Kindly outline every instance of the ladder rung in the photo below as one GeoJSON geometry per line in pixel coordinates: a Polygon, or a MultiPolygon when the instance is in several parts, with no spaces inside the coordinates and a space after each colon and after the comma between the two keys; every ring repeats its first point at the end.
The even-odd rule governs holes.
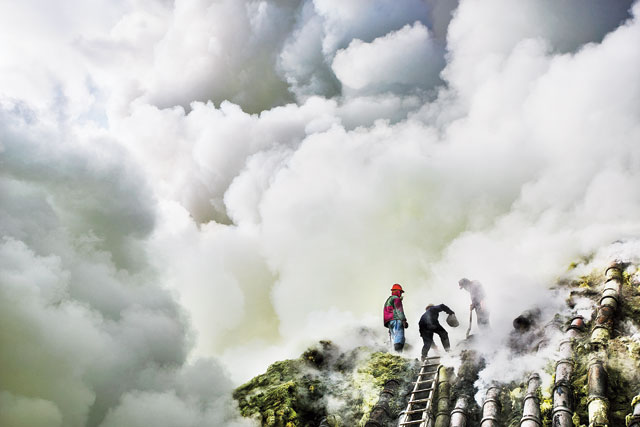
{"type": "Polygon", "coordinates": [[[413,390],[412,389],[411,394],[414,394],[427,391],[431,391],[435,389],[435,387],[428,387],[426,388],[413,390]]]}
{"type": "Polygon", "coordinates": [[[429,421],[429,416],[433,402],[435,387],[440,366],[440,357],[426,357],[423,361],[415,381],[411,382],[415,389],[410,392],[410,398],[407,404],[406,410],[402,412],[401,420],[406,420],[399,423],[397,427],[412,426],[420,427],[426,425],[429,421]],[[407,418],[415,418],[420,416],[420,419],[408,421],[407,418]],[[426,388],[417,389],[421,386],[426,386],[426,388]]]}
{"type": "Polygon", "coordinates": [[[424,420],[416,420],[412,421],[408,421],[400,423],[399,426],[412,425],[419,424],[425,422],[424,420]]]}
{"type": "Polygon", "coordinates": [[[417,381],[431,381],[435,380],[435,376],[425,375],[420,375],[417,377],[417,381]]]}
{"type": "Polygon", "coordinates": [[[432,387],[428,388],[422,389],[412,391],[411,394],[415,394],[425,392],[429,392],[434,390],[434,388],[432,387]]]}

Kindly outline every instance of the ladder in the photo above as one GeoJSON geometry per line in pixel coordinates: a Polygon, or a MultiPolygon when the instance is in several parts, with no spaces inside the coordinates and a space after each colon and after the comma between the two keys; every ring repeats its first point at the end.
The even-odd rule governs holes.
{"type": "Polygon", "coordinates": [[[423,361],[418,375],[415,382],[413,382],[414,386],[409,396],[409,400],[406,409],[401,413],[399,418],[398,427],[410,426],[415,427],[431,427],[434,422],[432,409],[435,391],[437,385],[440,363],[440,357],[427,357],[423,361]]]}

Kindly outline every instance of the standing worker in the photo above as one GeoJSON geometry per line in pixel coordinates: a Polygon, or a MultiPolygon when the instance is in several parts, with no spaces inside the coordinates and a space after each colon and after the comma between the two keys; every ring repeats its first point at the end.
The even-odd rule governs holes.
{"type": "Polygon", "coordinates": [[[462,278],[458,282],[460,289],[465,289],[470,293],[471,299],[470,311],[472,312],[475,308],[478,327],[488,328],[489,324],[489,313],[486,306],[484,289],[482,285],[479,281],[475,280],[472,281],[466,278],[462,278]]]}
{"type": "Polygon", "coordinates": [[[424,313],[419,320],[419,328],[420,334],[423,340],[422,357],[424,359],[426,358],[433,342],[433,334],[437,333],[439,336],[445,351],[449,351],[450,347],[450,344],[447,331],[440,325],[438,318],[439,314],[443,311],[452,316],[454,313],[449,307],[444,304],[437,305],[429,304],[426,308],[424,313]]]}
{"type": "Polygon", "coordinates": [[[384,305],[383,312],[383,316],[384,326],[389,329],[390,338],[393,343],[395,352],[402,352],[405,342],[404,328],[408,328],[408,324],[406,318],[403,308],[402,301],[402,295],[404,292],[400,284],[394,284],[391,289],[391,296],[389,296],[384,305]]]}

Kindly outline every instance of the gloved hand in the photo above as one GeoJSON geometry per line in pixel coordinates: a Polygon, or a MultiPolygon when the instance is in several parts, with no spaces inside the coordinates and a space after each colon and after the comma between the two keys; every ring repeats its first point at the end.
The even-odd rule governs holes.
{"type": "Polygon", "coordinates": [[[405,329],[409,327],[408,323],[405,319],[404,323],[404,327],[405,329]]]}

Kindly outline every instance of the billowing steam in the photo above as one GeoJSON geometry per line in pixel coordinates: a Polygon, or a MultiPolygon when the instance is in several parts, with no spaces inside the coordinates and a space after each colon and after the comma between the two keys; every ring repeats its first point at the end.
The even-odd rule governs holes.
{"type": "Polygon", "coordinates": [[[350,333],[365,324],[382,331],[379,312],[392,282],[405,286],[410,342],[418,353],[417,320],[427,302],[447,302],[464,320],[469,298],[456,284],[463,275],[485,283],[496,334],[506,334],[515,315],[549,298],[545,290],[573,261],[615,241],[637,238],[640,233],[640,49],[640,6],[629,1],[446,0],[197,0],[136,0],[58,3],[30,0],[0,6],[0,179],[0,426],[203,426],[251,424],[238,418],[228,391],[276,359],[293,356],[315,339],[328,338],[355,346],[367,339],[350,333]]]}

